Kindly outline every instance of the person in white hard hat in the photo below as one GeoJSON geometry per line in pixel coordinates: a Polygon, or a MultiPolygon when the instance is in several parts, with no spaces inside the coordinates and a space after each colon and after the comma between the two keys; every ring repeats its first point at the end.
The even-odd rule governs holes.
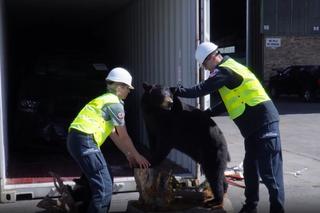
{"type": "Polygon", "coordinates": [[[88,213],[103,213],[108,212],[111,200],[113,182],[111,172],[105,159],[100,149],[100,147],[109,136],[116,145],[126,157],[129,163],[130,167],[135,166],[142,168],[148,168],[150,164],[135,148],[130,137],[127,132],[124,119],[125,117],[123,101],[134,87],[132,85],[132,77],[128,71],[120,67],[111,70],[106,78],[107,86],[107,92],[89,102],[79,113],[70,125],[67,141],[67,147],[70,154],[79,166],[89,183],[91,194],[91,201],[87,210],[88,213]]]}
{"type": "MultiPolygon", "coordinates": [[[[203,42],[196,48],[195,58],[202,67],[210,72],[209,78],[195,86],[188,88],[181,86],[170,88],[174,95],[187,98],[194,98],[210,94],[213,94],[215,105],[212,109],[205,110],[212,116],[216,115],[224,111],[228,112],[230,118],[235,122],[244,138],[245,150],[245,156],[243,164],[244,168],[245,192],[246,202],[240,211],[241,213],[250,212],[250,213],[257,212],[257,206],[259,199],[259,176],[267,188],[269,193],[270,207],[270,212],[275,213],[284,212],[284,201],[283,166],[281,145],[279,127],[279,115],[276,108],[259,81],[251,71],[245,66],[237,62],[230,57],[221,55],[216,44],[209,42],[203,42]]],[[[210,201],[212,206],[219,204],[222,200],[214,199],[210,201]]]]}

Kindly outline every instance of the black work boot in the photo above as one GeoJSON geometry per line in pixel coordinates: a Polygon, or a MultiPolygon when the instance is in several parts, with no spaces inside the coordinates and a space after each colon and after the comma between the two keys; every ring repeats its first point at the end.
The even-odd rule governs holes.
{"type": "Polygon", "coordinates": [[[242,209],[238,212],[240,213],[257,213],[257,208],[254,206],[250,206],[245,204],[246,205],[243,205],[242,209]]]}

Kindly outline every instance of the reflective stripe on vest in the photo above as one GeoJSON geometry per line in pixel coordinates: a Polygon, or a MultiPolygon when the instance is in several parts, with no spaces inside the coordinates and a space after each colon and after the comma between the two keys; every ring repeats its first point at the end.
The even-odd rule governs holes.
{"type": "Polygon", "coordinates": [[[96,98],[91,101],[82,109],[74,120],[71,124],[69,128],[76,129],[82,132],[89,134],[93,134],[95,140],[99,148],[103,144],[106,139],[111,133],[114,127],[111,121],[107,121],[103,118],[102,111],[102,107],[106,104],[116,103],[120,103],[119,99],[115,94],[107,93],[103,95],[96,98]]]}
{"type": "Polygon", "coordinates": [[[267,94],[257,78],[255,76],[248,68],[242,65],[234,60],[230,58],[218,66],[223,67],[230,69],[240,75],[243,79],[242,83],[237,87],[231,90],[224,86],[218,90],[226,107],[229,115],[231,119],[235,119],[244,113],[246,104],[250,106],[254,106],[265,101],[270,100],[269,96],[267,94]]]}

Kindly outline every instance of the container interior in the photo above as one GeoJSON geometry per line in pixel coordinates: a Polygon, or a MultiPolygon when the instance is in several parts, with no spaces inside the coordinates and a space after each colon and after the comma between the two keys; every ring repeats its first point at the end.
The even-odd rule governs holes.
{"type": "MultiPolygon", "coordinates": [[[[80,171],[67,152],[65,145],[68,125],[84,105],[90,100],[105,92],[105,84],[104,79],[110,68],[124,63],[117,48],[117,43],[121,42],[122,36],[113,34],[113,29],[121,26],[122,20],[117,18],[133,1],[127,0],[100,1],[102,0],[80,1],[67,0],[47,1],[35,0],[31,1],[15,0],[5,1],[6,34],[6,68],[5,72],[7,101],[6,105],[8,120],[8,139],[6,143],[8,150],[6,174],[8,184],[25,183],[34,183],[50,181],[49,171],[57,172],[62,177],[72,178],[80,175],[80,171]]],[[[111,166],[114,177],[132,176],[133,172],[128,166],[126,158],[111,142],[106,142],[102,149],[107,161],[111,166]]],[[[135,116],[132,116],[132,105],[136,105],[129,96],[125,104],[128,115],[126,119],[128,131],[134,142],[139,137],[136,128],[135,116]]],[[[181,172],[186,172],[172,163],[172,167],[181,172]]]]}

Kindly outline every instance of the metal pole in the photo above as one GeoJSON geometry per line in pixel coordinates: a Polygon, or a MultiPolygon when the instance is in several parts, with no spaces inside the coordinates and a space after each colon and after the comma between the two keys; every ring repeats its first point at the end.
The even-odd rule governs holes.
{"type": "MultiPolygon", "coordinates": [[[[210,41],[210,17],[211,19],[210,12],[210,0],[201,0],[200,7],[200,20],[201,18],[200,25],[200,41],[202,42],[206,41],[210,41]]],[[[203,110],[209,107],[210,107],[210,95],[206,95],[208,96],[202,97],[200,99],[200,108],[203,110]]],[[[200,73],[200,77],[199,80],[202,81],[206,79],[209,75],[210,74],[203,69],[204,68],[199,68],[200,73]]]]}

